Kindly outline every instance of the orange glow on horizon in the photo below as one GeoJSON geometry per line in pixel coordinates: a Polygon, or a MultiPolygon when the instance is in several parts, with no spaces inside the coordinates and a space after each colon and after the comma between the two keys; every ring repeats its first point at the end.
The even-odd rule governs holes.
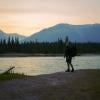
{"type": "Polygon", "coordinates": [[[0,0],[0,29],[8,33],[17,33],[28,36],[45,28],[50,27],[57,24],[61,23],[76,24],[87,24],[100,23],[100,10],[99,3],[100,5],[100,0],[74,0],[76,1],[70,0],[41,0],[43,1],[37,0],[0,0]]]}

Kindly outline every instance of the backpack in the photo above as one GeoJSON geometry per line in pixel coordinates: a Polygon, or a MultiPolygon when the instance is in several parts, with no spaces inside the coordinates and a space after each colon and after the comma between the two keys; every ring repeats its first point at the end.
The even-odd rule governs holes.
{"type": "Polygon", "coordinates": [[[71,56],[74,57],[77,55],[77,49],[76,44],[72,44],[70,48],[71,52],[71,56]]]}

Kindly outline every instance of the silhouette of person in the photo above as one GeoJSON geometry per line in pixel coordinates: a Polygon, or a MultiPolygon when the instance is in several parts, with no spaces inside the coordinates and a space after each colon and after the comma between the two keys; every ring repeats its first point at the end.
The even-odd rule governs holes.
{"type": "Polygon", "coordinates": [[[72,64],[72,59],[74,51],[74,48],[73,48],[71,43],[69,42],[67,42],[66,45],[64,56],[65,59],[66,57],[66,60],[68,68],[66,71],[66,72],[70,72],[70,67],[72,69],[71,72],[74,72],[74,68],[72,64]]]}

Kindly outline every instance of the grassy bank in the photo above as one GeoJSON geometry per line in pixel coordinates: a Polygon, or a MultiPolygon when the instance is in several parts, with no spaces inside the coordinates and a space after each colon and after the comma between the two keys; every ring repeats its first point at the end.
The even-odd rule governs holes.
{"type": "Polygon", "coordinates": [[[0,74],[0,81],[3,81],[15,79],[19,79],[25,77],[25,75],[24,74],[14,73],[7,73],[3,74],[0,74]]]}

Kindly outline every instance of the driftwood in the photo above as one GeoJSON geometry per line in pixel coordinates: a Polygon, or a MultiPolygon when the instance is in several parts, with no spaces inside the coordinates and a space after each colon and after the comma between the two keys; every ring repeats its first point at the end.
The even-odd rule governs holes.
{"type": "Polygon", "coordinates": [[[11,71],[16,67],[12,66],[14,67],[11,67],[1,74],[5,74],[13,72],[11,71]]]}

